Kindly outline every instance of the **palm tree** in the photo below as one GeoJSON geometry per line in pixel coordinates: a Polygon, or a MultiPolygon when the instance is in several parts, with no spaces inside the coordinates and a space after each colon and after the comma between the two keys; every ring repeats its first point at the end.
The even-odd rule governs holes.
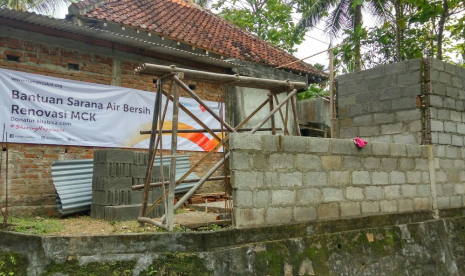
{"type": "MultiPolygon", "coordinates": [[[[386,0],[372,0],[368,1],[358,0],[300,0],[298,7],[298,11],[302,12],[302,17],[297,26],[299,30],[310,28],[312,28],[325,18],[325,32],[327,32],[331,40],[331,41],[343,30],[351,29],[355,32],[362,24],[362,7],[364,9],[378,19],[384,19],[389,13],[389,2],[386,0]]],[[[357,41],[355,48],[355,71],[361,71],[361,48],[360,41],[357,41]]]]}
{"type": "Polygon", "coordinates": [[[33,11],[42,14],[52,15],[60,5],[68,5],[76,1],[71,0],[0,0],[0,8],[7,8],[20,11],[33,11]]]}

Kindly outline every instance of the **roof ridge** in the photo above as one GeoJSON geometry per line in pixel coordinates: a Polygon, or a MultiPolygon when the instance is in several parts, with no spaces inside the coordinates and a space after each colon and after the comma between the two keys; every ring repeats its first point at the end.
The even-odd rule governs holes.
{"type": "MultiPolygon", "coordinates": [[[[208,9],[197,4],[190,0],[166,0],[175,2],[180,1],[186,2],[190,4],[194,7],[200,9],[205,12],[212,14],[213,16],[226,23],[231,27],[236,29],[242,33],[252,38],[265,43],[269,46],[274,48],[279,51],[294,58],[298,58],[281,48],[261,38],[257,35],[253,33],[247,31],[243,29],[231,22],[216,14],[211,11],[211,9],[208,9]]],[[[315,67],[314,66],[310,64],[303,61],[300,62],[311,67],[315,67]]]]}
{"type": "Polygon", "coordinates": [[[71,4],[68,8],[68,13],[71,15],[82,15],[105,4],[109,2],[115,2],[119,0],[82,0],[84,1],[79,1],[71,4]]]}
{"type": "Polygon", "coordinates": [[[216,53],[223,56],[264,64],[273,68],[294,62],[296,62],[282,68],[299,73],[309,73],[325,77],[324,73],[316,69],[313,65],[300,60],[292,54],[248,31],[243,29],[208,9],[197,4],[190,0],[84,0],[71,5],[69,9],[70,13],[79,16],[107,21],[138,28],[154,33],[216,53]],[[154,7],[148,9],[148,5],[154,7]]]}

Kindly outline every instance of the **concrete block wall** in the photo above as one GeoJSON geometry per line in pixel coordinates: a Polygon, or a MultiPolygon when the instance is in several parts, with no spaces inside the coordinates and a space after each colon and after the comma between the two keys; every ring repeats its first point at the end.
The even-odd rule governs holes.
{"type": "Polygon", "coordinates": [[[460,67],[435,59],[429,59],[429,79],[428,96],[430,121],[429,129],[431,134],[429,138],[432,144],[459,146],[464,146],[465,132],[465,68],[460,67]]]}
{"type": "Polygon", "coordinates": [[[465,150],[454,147],[435,147],[434,152],[439,158],[432,161],[433,173],[430,168],[428,146],[372,142],[362,149],[357,148],[351,140],[301,137],[241,134],[233,134],[230,143],[231,152],[230,163],[234,205],[235,225],[238,229],[257,226],[301,223],[309,221],[335,219],[404,212],[463,206],[465,191],[465,173],[460,171],[464,165],[465,150]],[[429,180],[432,174],[435,181],[429,180]]]}
{"type": "MultiPolygon", "coordinates": [[[[139,216],[140,207],[142,202],[143,190],[133,191],[131,186],[141,184],[145,182],[145,175],[148,162],[148,153],[115,149],[106,149],[102,150],[96,150],[94,154],[94,168],[92,188],[92,194],[91,217],[110,221],[117,220],[133,220],[139,216]]],[[[149,204],[158,199],[162,194],[162,189],[161,188],[152,188],[149,195],[149,204]]],[[[151,182],[157,182],[161,181],[160,167],[155,166],[153,170],[151,182]]],[[[163,215],[163,205],[161,204],[152,212],[148,215],[152,217],[163,215]]],[[[165,180],[169,180],[169,167],[164,165],[164,170],[165,180]]]]}
{"type": "Polygon", "coordinates": [[[417,96],[422,94],[421,76],[422,70],[422,59],[416,59],[378,67],[371,69],[339,76],[337,80],[337,114],[339,121],[339,138],[345,138],[362,137],[367,138],[371,141],[393,143],[422,144],[422,116],[421,109],[417,107],[417,96]]]}
{"type": "Polygon", "coordinates": [[[465,191],[465,148],[461,147],[439,145],[441,146],[434,146],[435,183],[433,183],[435,187],[437,204],[437,208],[460,207],[464,205],[465,201],[464,195],[465,191]]]}

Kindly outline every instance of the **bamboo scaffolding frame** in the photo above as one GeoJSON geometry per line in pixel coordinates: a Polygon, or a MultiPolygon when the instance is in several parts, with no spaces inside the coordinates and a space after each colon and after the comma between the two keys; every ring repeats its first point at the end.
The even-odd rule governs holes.
{"type": "Polygon", "coordinates": [[[275,112],[279,112],[284,128],[284,133],[290,134],[287,125],[289,112],[288,107],[290,102],[296,127],[296,133],[300,136],[300,129],[298,123],[295,96],[298,90],[306,88],[306,83],[270,80],[212,73],[179,68],[148,64],[145,64],[134,71],[138,73],[165,73],[157,81],[157,93],[151,130],[141,132],[141,134],[150,134],[149,162],[144,185],[136,185],[131,188],[135,190],[144,189],[143,202],[138,220],[141,224],[148,223],[173,231],[174,210],[183,205],[206,181],[223,180],[230,179],[227,175],[216,177],[211,176],[229,159],[230,152],[226,153],[204,176],[198,179],[186,180],[187,176],[222,147],[226,150],[228,149],[227,142],[231,134],[238,131],[250,131],[251,135],[259,131],[270,130],[274,136],[276,132],[275,112]],[[198,79],[202,81],[246,87],[252,87],[270,90],[267,99],[240,123],[234,128],[227,123],[194,92],[181,80],[185,76],[192,80],[198,79]],[[208,132],[217,140],[218,144],[189,169],[180,179],[176,180],[177,138],[178,133],[199,133],[208,132]],[[156,153],[163,133],[171,133],[171,153],[170,176],[169,181],[151,183],[151,174],[156,153]],[[193,114],[183,106],[179,104],[179,97],[180,87],[202,106],[213,117],[221,124],[221,133],[230,132],[223,139],[214,133],[219,129],[212,130],[193,114]],[[181,109],[199,124],[204,129],[184,130],[178,130],[178,123],[179,109],[181,109]],[[253,129],[243,129],[241,128],[267,104],[269,104],[269,113],[253,129]],[[144,201],[151,188],[160,186],[164,187],[168,183],[168,190],[147,208],[147,201],[144,201]],[[180,183],[198,182],[174,205],[174,190],[180,183]],[[145,214],[149,214],[161,201],[165,201],[165,212],[160,221],[145,217],[145,214]],[[163,130],[163,128],[167,107],[169,101],[173,102],[172,130],[163,130]],[[162,80],[169,77],[172,81],[173,95],[166,93],[162,87],[162,80]],[[167,97],[165,108],[162,113],[161,95],[163,94],[167,97]],[[287,93],[286,97],[280,103],[277,97],[278,93],[287,93]],[[271,119],[271,128],[262,129],[263,125],[271,119]],[[284,116],[281,109],[286,103],[286,115],[284,116]],[[276,99],[276,106],[273,104],[276,99]]]}

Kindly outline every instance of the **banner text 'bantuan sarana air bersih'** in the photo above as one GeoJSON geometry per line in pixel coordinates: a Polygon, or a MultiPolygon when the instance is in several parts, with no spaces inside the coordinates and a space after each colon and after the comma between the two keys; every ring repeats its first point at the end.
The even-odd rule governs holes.
{"type": "MultiPolygon", "coordinates": [[[[148,148],[149,142],[149,135],[140,135],[140,130],[150,130],[153,116],[153,109],[156,93],[148,92],[115,86],[103,85],[89,83],[8,70],[0,68],[0,121],[2,130],[4,123],[8,134],[8,142],[19,143],[69,145],[101,147],[148,148]]],[[[199,151],[207,151],[216,146],[218,142],[208,133],[180,133],[178,139],[178,150],[199,151]]],[[[220,128],[220,124],[193,99],[180,97],[180,103],[199,118],[205,124],[211,128],[220,128]]],[[[178,129],[199,129],[203,128],[180,109],[178,129]]],[[[170,102],[167,112],[163,129],[168,130],[172,128],[172,103],[170,102]]],[[[163,148],[167,149],[171,148],[171,134],[163,134],[163,148]]],[[[218,103],[205,101],[214,111],[219,112],[218,103]]],[[[166,98],[163,96],[162,102],[164,107],[166,98]]]]}

